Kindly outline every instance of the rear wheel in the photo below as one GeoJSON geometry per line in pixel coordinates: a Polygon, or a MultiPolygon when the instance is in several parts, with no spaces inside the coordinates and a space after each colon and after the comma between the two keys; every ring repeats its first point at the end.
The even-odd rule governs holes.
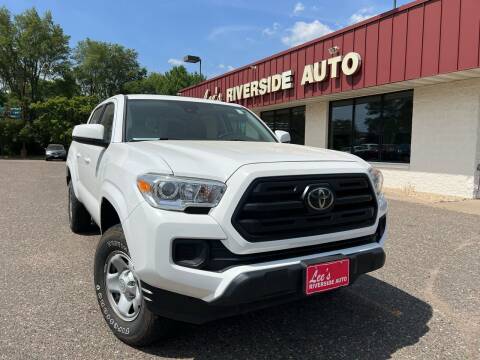
{"type": "Polygon", "coordinates": [[[114,335],[122,341],[130,345],[137,346],[147,345],[171,333],[175,325],[174,321],[160,317],[149,311],[145,305],[140,282],[136,274],[131,260],[121,225],[115,225],[103,234],[96,251],[94,265],[94,277],[97,296],[101,311],[107,323],[114,335]]]}
{"type": "Polygon", "coordinates": [[[68,210],[70,227],[72,231],[79,234],[87,232],[92,230],[92,223],[91,216],[85,208],[83,204],[76,197],[71,180],[68,186],[68,210]]]}

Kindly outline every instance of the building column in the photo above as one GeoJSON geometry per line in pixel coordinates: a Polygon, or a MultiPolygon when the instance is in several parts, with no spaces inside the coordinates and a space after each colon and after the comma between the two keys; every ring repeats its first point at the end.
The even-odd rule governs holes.
{"type": "Polygon", "coordinates": [[[305,117],[305,145],[309,146],[327,148],[328,144],[328,122],[329,104],[327,101],[311,103],[306,104],[305,117]]]}

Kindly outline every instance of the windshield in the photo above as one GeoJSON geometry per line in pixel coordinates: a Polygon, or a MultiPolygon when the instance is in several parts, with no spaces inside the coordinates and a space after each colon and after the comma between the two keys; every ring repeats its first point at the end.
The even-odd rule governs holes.
{"type": "Polygon", "coordinates": [[[128,100],[127,105],[126,128],[126,141],[159,140],[197,140],[276,142],[275,138],[261,122],[248,111],[241,108],[218,104],[168,100],[128,100]]]}
{"type": "Polygon", "coordinates": [[[63,145],[49,144],[51,145],[48,145],[47,149],[50,150],[64,150],[64,149],[63,145]]]}

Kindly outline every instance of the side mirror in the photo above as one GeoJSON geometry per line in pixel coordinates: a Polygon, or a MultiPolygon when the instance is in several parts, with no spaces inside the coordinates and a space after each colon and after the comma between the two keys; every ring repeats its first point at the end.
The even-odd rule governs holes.
{"type": "Polygon", "coordinates": [[[283,143],[290,143],[291,141],[291,137],[289,133],[285,131],[280,130],[276,130],[275,133],[275,134],[280,142],[283,143]]]}
{"type": "Polygon", "coordinates": [[[104,126],[100,124],[81,124],[83,125],[78,125],[74,127],[72,135],[74,141],[87,144],[106,147],[108,144],[104,139],[104,126]]]}

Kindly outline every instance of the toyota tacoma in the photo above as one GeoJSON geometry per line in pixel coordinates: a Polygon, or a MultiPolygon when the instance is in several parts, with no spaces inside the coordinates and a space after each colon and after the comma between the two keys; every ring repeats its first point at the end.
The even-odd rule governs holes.
{"type": "Polygon", "coordinates": [[[70,227],[76,233],[91,232],[96,223],[102,233],[94,258],[94,286],[102,314],[115,336],[128,344],[142,346],[168,334],[178,321],[198,324],[351,285],[359,275],[381,268],[385,261],[386,217],[387,205],[382,192],[382,173],[354,155],[324,149],[290,144],[290,135],[283,131],[272,131],[250,110],[239,105],[200,99],[151,95],[118,95],[104,101],[94,109],[87,123],[75,127],[67,161],[68,204],[70,227]]]}

